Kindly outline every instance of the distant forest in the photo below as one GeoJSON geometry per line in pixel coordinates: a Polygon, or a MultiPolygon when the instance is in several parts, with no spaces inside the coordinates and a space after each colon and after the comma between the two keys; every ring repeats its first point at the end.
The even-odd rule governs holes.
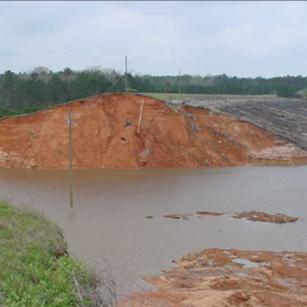
{"type": "MultiPolygon", "coordinates": [[[[123,75],[115,71],[96,68],[89,69],[82,71],[74,71],[68,68],[58,72],[53,72],[44,67],[38,67],[29,73],[15,73],[11,71],[7,71],[0,75],[0,116],[31,112],[49,106],[88,96],[106,92],[107,90],[115,92],[120,92],[124,90],[124,80],[123,75]]],[[[307,98],[307,77],[297,76],[289,76],[269,78],[245,78],[231,77],[224,74],[215,76],[193,76],[189,75],[175,76],[166,76],[136,75],[128,74],[128,86],[130,92],[149,92],[172,93],[190,93],[213,94],[273,94],[285,97],[302,97],[307,98]]]]}

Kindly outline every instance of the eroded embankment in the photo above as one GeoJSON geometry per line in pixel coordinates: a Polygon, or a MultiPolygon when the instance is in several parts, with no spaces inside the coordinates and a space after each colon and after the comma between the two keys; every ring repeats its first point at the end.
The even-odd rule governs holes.
{"type": "Polygon", "coordinates": [[[159,289],[153,291],[136,293],[121,302],[120,307],[157,306],[177,307],[182,306],[208,307],[221,306],[244,306],[248,307],[257,306],[307,306],[307,253],[297,252],[248,251],[215,249],[208,249],[201,252],[188,255],[176,261],[177,266],[157,277],[149,277],[145,279],[159,289]]]}
{"type": "Polygon", "coordinates": [[[237,119],[231,116],[216,113],[200,108],[196,108],[189,106],[169,106],[163,102],[152,98],[136,95],[111,94],[97,96],[77,101],[30,115],[7,118],[0,120],[0,168],[66,168],[68,163],[68,129],[67,120],[68,112],[71,111],[72,121],[73,167],[78,168],[128,168],[151,167],[200,167],[207,166],[211,167],[245,165],[249,163],[282,164],[299,164],[307,162],[307,154],[293,145],[281,141],[265,131],[249,123],[237,119]],[[144,101],[144,106],[138,130],[142,101],[144,101]]]}

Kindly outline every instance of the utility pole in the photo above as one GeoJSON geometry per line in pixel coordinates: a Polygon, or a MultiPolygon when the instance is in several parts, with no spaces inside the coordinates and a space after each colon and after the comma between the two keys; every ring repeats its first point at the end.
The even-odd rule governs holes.
{"type": "Polygon", "coordinates": [[[127,56],[125,56],[125,92],[128,92],[128,79],[127,79],[128,65],[127,56]]]}
{"type": "Polygon", "coordinates": [[[178,94],[182,93],[181,92],[181,71],[179,68],[178,77],[178,94]]]}
{"type": "Polygon", "coordinates": [[[69,109],[67,118],[68,132],[68,174],[69,184],[70,202],[70,206],[72,209],[73,205],[73,171],[72,167],[73,167],[72,163],[73,157],[73,153],[72,134],[72,120],[71,109],[70,111],[69,109]]]}

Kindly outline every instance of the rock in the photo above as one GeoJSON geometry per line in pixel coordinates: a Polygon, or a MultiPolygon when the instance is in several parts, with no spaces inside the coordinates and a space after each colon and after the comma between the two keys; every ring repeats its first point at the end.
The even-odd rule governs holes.
{"type": "Polygon", "coordinates": [[[124,137],[119,138],[121,139],[121,141],[123,144],[127,144],[128,141],[126,141],[128,140],[124,137]]]}
{"type": "Polygon", "coordinates": [[[165,218],[176,219],[181,219],[188,220],[188,217],[193,215],[191,214],[180,214],[174,213],[176,214],[172,214],[164,215],[165,218]]]}
{"type": "Polygon", "coordinates": [[[149,157],[151,153],[151,150],[149,148],[145,148],[145,149],[141,151],[138,155],[139,162],[144,165],[148,160],[149,157]]]}
{"type": "Polygon", "coordinates": [[[132,126],[132,121],[128,119],[127,119],[124,125],[124,128],[127,128],[132,126]]]}

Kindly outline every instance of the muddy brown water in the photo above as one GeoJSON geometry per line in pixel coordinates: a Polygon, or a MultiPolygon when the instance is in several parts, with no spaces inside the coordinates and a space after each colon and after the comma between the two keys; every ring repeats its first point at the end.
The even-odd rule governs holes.
{"type": "Polygon", "coordinates": [[[249,249],[298,250],[307,251],[307,166],[297,167],[240,167],[242,168],[155,170],[82,170],[74,171],[74,208],[69,207],[67,175],[66,171],[28,170],[0,170],[0,199],[9,201],[19,207],[36,209],[55,222],[63,229],[71,253],[96,270],[100,275],[111,277],[116,281],[119,295],[124,295],[136,289],[146,289],[147,285],[142,280],[142,276],[156,274],[161,270],[172,266],[171,260],[191,252],[211,247],[249,249]],[[173,220],[162,217],[169,213],[190,213],[201,210],[231,212],[240,212],[244,210],[256,210],[271,213],[283,213],[301,218],[298,222],[282,225],[263,223],[234,219],[227,215],[219,217],[209,216],[187,220],[173,220]],[[144,216],[154,216],[150,220],[144,216]]]}

